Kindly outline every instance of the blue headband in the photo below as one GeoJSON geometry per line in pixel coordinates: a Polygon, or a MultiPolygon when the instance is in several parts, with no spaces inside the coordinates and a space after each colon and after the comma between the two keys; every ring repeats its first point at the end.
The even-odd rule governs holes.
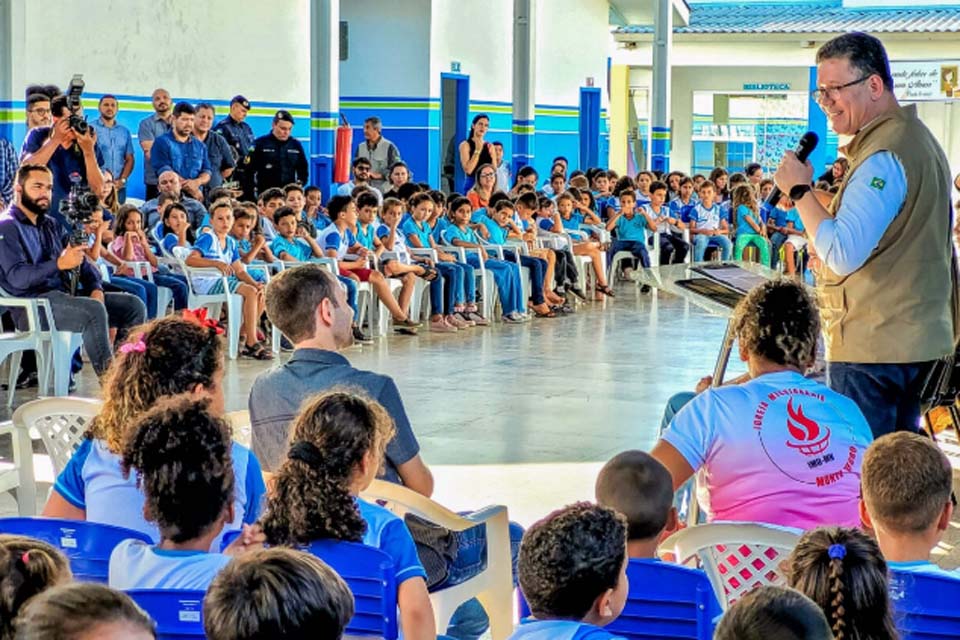
{"type": "Polygon", "coordinates": [[[845,558],[846,552],[846,547],[842,544],[832,544],[828,549],[828,556],[832,559],[836,559],[841,560],[845,558]]]}

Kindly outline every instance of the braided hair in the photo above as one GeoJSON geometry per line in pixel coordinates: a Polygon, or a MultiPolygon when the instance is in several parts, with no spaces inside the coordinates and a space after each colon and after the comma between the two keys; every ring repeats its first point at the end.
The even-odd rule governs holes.
{"type": "Polygon", "coordinates": [[[193,391],[199,384],[209,390],[213,388],[222,365],[222,344],[214,329],[190,320],[169,316],[148,323],[131,331],[127,343],[137,348],[121,348],[107,372],[103,385],[104,404],[99,413],[91,422],[85,437],[103,440],[111,452],[121,455],[127,429],[138,416],[154,405],[160,398],[193,391]]]}
{"type": "Polygon", "coordinates": [[[314,397],[303,406],[292,427],[290,452],[273,477],[273,486],[260,524],[270,544],[295,546],[321,539],[331,539],[360,542],[367,528],[350,489],[366,455],[373,451],[375,465],[381,465],[387,443],[394,437],[393,420],[380,404],[354,392],[335,390],[314,397]]]}
{"type": "Polygon", "coordinates": [[[21,609],[31,598],[56,585],[70,580],[72,576],[68,561],[61,552],[46,542],[25,536],[0,534],[0,640],[12,640],[14,636],[13,622],[21,609]]]}
{"type": "Polygon", "coordinates": [[[122,457],[122,466],[125,476],[135,469],[138,483],[146,496],[145,511],[147,519],[158,523],[162,538],[180,543],[200,538],[215,526],[234,498],[235,479],[232,465],[230,428],[225,421],[210,414],[210,400],[181,397],[163,401],[132,424],[122,457]]]}
{"type": "Polygon", "coordinates": [[[899,637],[892,619],[887,580],[887,566],[875,541],[858,529],[834,527],[825,527],[805,532],[789,558],[787,576],[788,585],[810,597],[825,613],[836,640],[895,640],[899,637]]]}

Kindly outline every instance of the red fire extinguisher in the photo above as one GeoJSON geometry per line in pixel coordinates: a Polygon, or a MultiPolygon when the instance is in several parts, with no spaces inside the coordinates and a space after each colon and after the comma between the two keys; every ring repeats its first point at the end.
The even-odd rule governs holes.
{"type": "Polygon", "coordinates": [[[335,148],[333,181],[336,183],[344,183],[349,182],[350,178],[351,157],[352,145],[352,129],[344,115],[340,114],[341,123],[336,132],[336,141],[335,148]]]}

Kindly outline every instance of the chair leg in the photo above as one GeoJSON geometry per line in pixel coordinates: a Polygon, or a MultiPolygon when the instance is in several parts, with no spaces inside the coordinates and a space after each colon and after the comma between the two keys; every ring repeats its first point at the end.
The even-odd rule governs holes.
{"type": "Polygon", "coordinates": [[[231,360],[236,360],[239,356],[239,348],[240,330],[242,322],[242,300],[241,296],[234,294],[230,294],[227,301],[228,325],[228,355],[231,360]]]}
{"type": "Polygon", "coordinates": [[[9,364],[8,387],[7,401],[6,405],[8,408],[12,406],[14,396],[16,388],[16,383],[20,367],[22,355],[22,351],[15,351],[10,354],[9,364]]]}

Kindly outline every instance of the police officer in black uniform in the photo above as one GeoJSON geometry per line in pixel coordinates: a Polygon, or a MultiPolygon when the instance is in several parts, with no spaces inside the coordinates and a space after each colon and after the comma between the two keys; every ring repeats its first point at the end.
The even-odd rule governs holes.
{"type": "MultiPolygon", "coordinates": [[[[250,103],[243,95],[237,95],[232,98],[228,115],[214,126],[214,130],[224,136],[232,150],[236,167],[230,180],[238,181],[242,188],[246,181],[244,175],[245,164],[244,160],[255,144],[255,137],[252,129],[245,119],[250,109],[250,103]]],[[[252,193],[244,193],[246,199],[252,198],[252,193]]]]}
{"type": "Polygon", "coordinates": [[[291,114],[285,110],[278,110],[273,119],[271,133],[256,139],[253,149],[246,159],[245,170],[247,182],[252,191],[246,192],[256,196],[273,187],[281,188],[286,185],[294,182],[304,184],[308,181],[309,169],[306,153],[301,143],[291,136],[294,120],[291,114]]]}

